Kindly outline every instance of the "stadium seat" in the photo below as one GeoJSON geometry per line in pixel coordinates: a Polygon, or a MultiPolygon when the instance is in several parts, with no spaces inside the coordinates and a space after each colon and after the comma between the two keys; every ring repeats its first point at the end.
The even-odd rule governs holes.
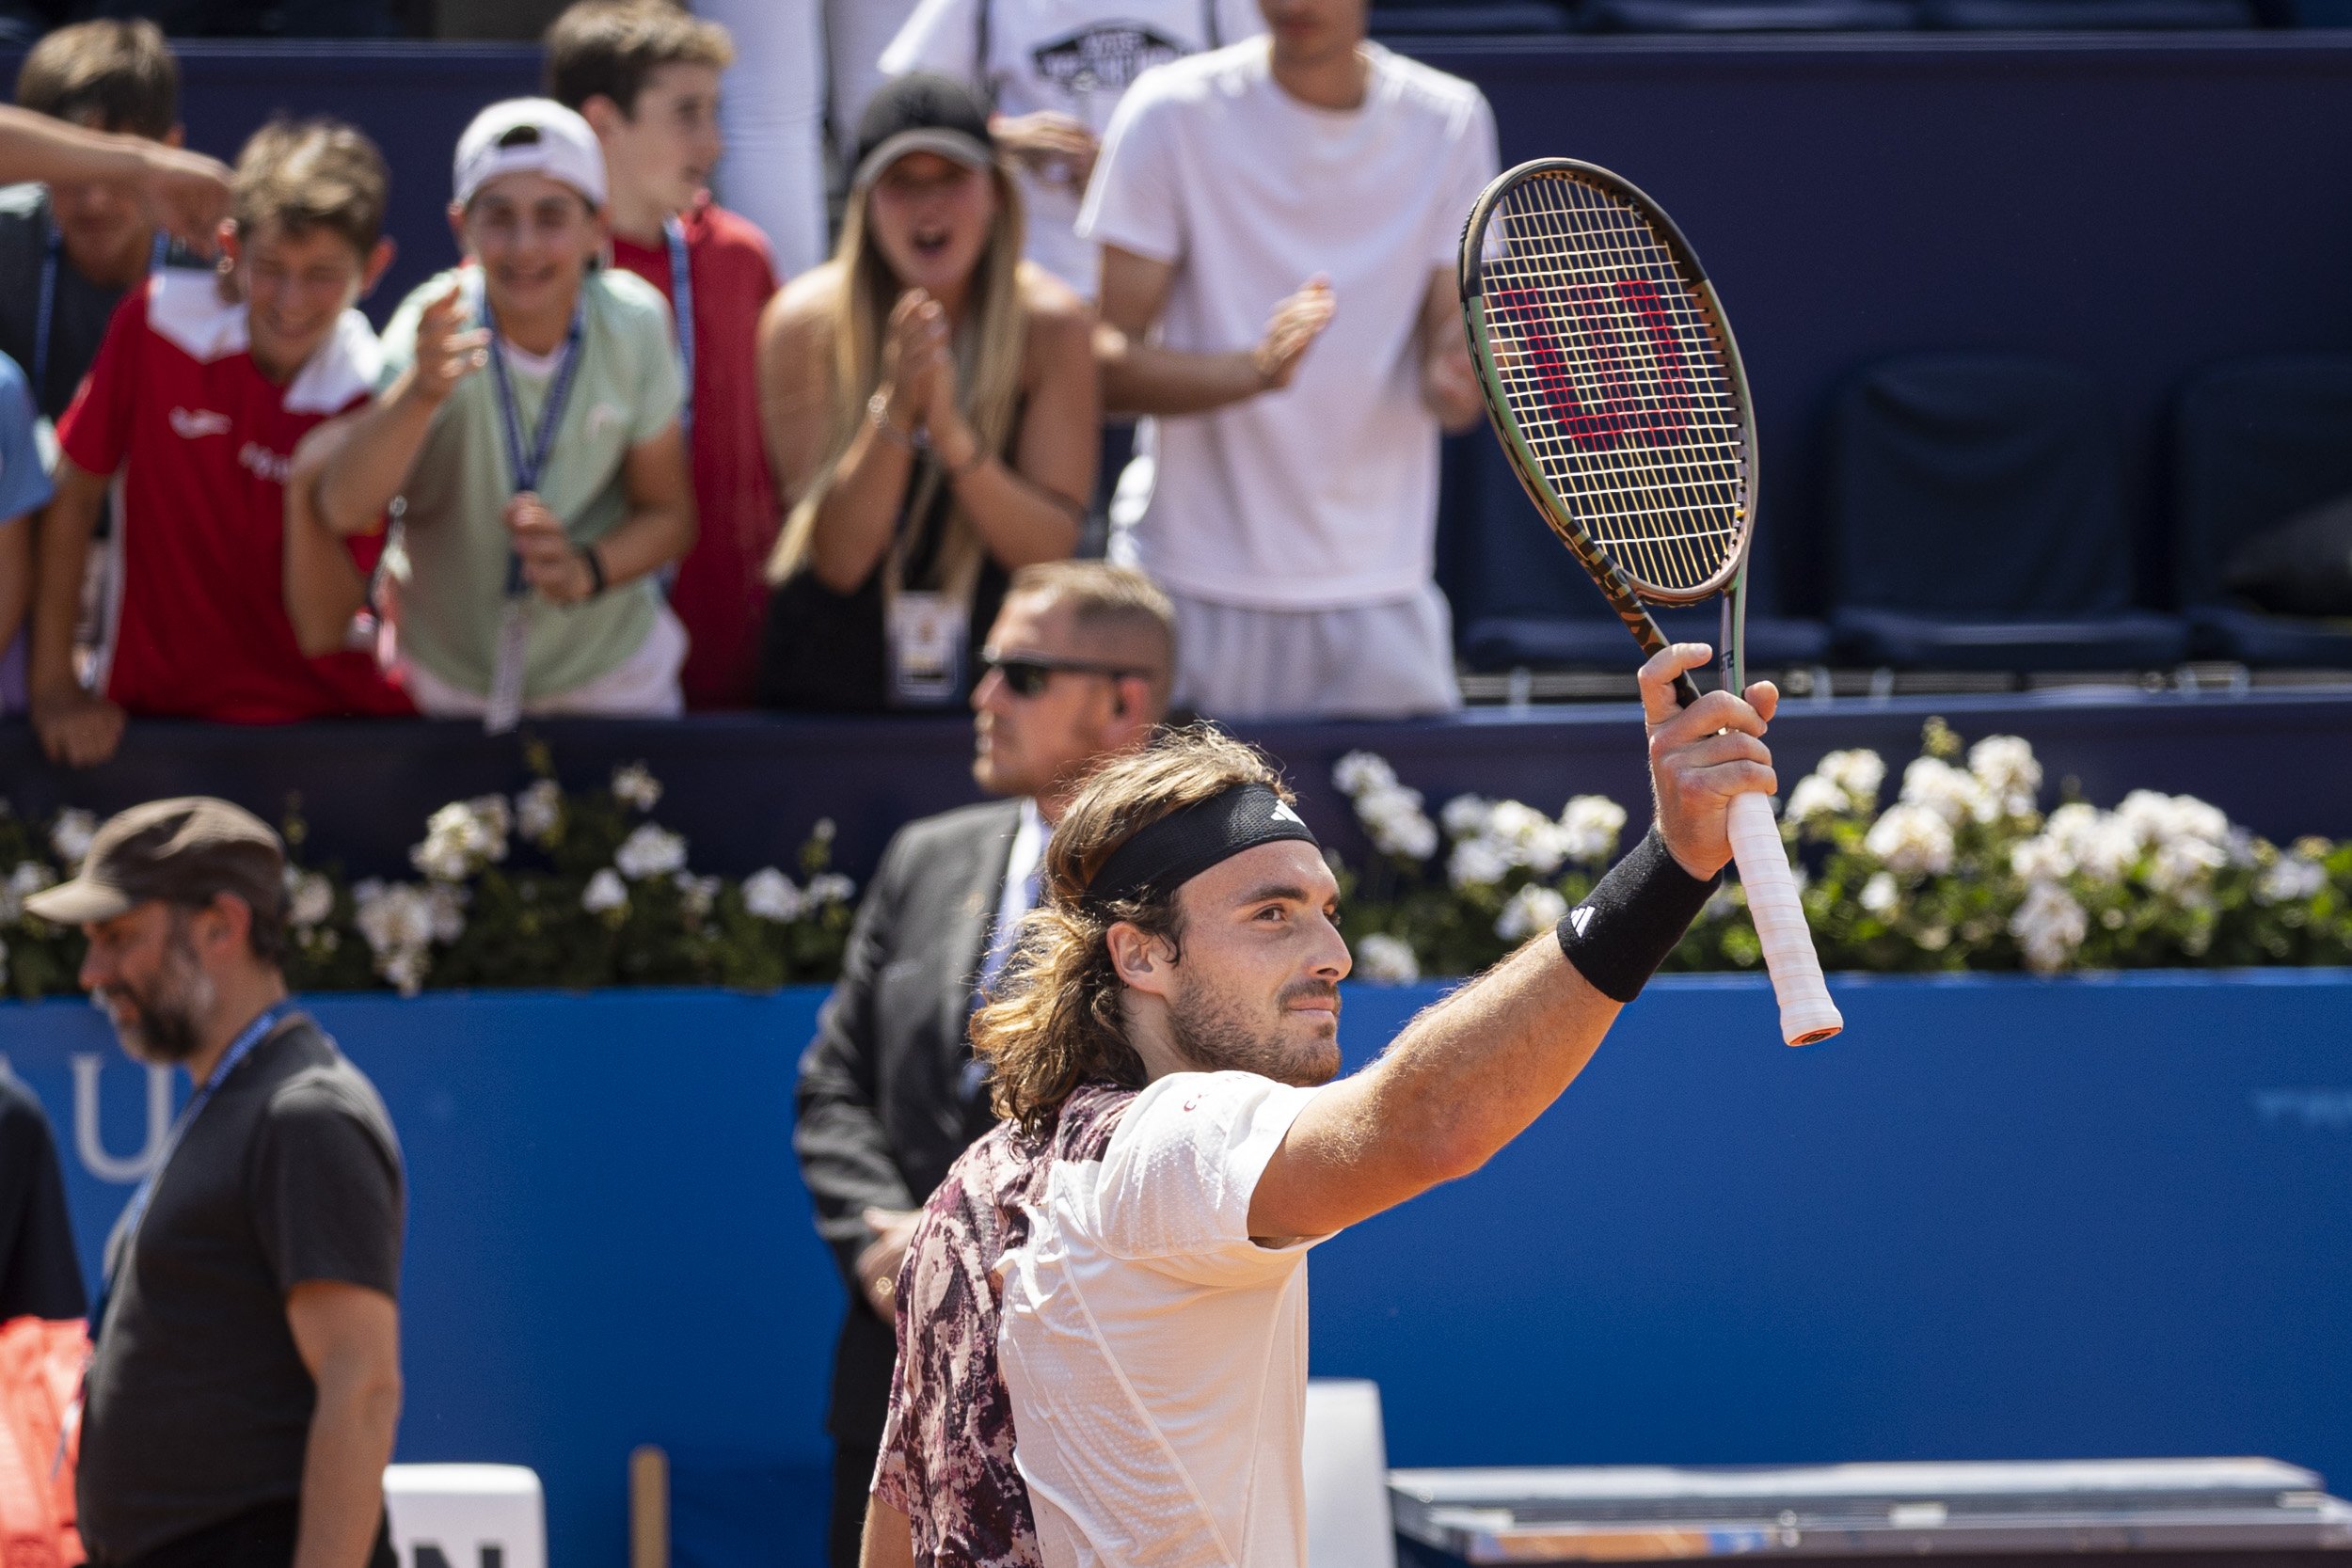
{"type": "Polygon", "coordinates": [[[2174,575],[2179,600],[2190,615],[2200,652],[2253,665],[2334,668],[2352,667],[2352,626],[2270,615],[2229,604],[2222,584],[2224,563],[2240,544],[2307,509],[2352,492],[2352,355],[2294,355],[2247,358],[2214,367],[2188,380],[2177,398],[2174,420],[2174,575]]]}
{"type": "MultiPolygon", "coordinates": [[[[1640,660],[1625,630],[1589,578],[1549,531],[1520,488],[1499,447],[1485,431],[1449,442],[1440,577],[1454,609],[1457,646],[1467,666],[1480,672],[1575,669],[1629,672],[1640,660]]],[[[1772,536],[1752,570],[1747,641],[1749,662],[1759,670],[1807,667],[1822,663],[1829,650],[1828,629],[1820,623],[1784,616],[1772,586],[1772,536]]],[[[1712,605],[1658,613],[1668,635],[1717,641],[1720,611],[1712,605]]]]}
{"type": "Polygon", "coordinates": [[[2083,373],[2043,358],[1986,354],[1941,354],[1903,358],[1867,370],[1838,393],[1831,412],[1828,502],[1838,604],[1832,620],[1843,653],[1859,662],[1898,668],[2007,672],[2148,669],[2176,664],[2187,652],[2186,627],[2178,618],[2133,610],[2134,553],[2116,494],[2118,457],[2097,390],[2083,373]]]}
{"type": "Polygon", "coordinates": [[[1395,1543],[1388,1488],[1385,1437],[1378,1384],[1366,1379],[1311,1379],[1308,1384],[1303,1437],[1307,1525],[1307,1568],[1396,1568],[1395,1543]]]}
{"type": "Polygon", "coordinates": [[[2249,27],[2258,24],[2254,8],[2245,0],[1921,0],[1921,19],[1926,27],[1953,30],[2044,31],[2210,30],[2249,27]]]}
{"type": "Polygon", "coordinates": [[[540,1481],[532,1469],[518,1465],[485,1464],[390,1465],[385,1471],[384,1491],[389,1529],[401,1568],[547,1568],[545,1508],[540,1481]]]}
{"type": "Polygon", "coordinates": [[[1908,30],[1920,24],[1911,0],[1588,0],[1582,18],[1591,31],[1661,33],[1805,32],[1908,30]]]}
{"type": "Polygon", "coordinates": [[[1375,36],[1391,37],[1532,35],[1555,34],[1572,29],[1567,7],[1546,0],[1475,0],[1463,4],[1375,5],[1369,13],[1369,27],[1375,36]]]}

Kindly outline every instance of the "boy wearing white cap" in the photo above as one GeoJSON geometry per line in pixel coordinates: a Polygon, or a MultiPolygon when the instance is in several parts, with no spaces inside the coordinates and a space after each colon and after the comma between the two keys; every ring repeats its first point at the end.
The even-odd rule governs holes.
{"type": "Polygon", "coordinates": [[[318,477],[305,492],[321,524],[338,533],[365,531],[397,497],[405,502],[389,565],[399,671],[418,706],[431,716],[481,717],[496,730],[524,713],[656,716],[678,714],[686,635],[661,596],[656,575],[692,545],[695,515],[679,419],[682,392],[667,306],[640,277],[593,265],[605,242],[605,167],[595,134],[578,114],[544,98],[497,103],[479,114],[458,142],[450,221],[468,261],[417,288],[386,331],[386,373],[377,404],[304,454],[318,477]]]}

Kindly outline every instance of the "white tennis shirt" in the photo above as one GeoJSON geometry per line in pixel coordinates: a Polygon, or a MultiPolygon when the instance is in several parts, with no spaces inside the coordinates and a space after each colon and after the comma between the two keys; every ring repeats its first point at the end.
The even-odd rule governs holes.
{"type": "Polygon", "coordinates": [[[1337,112],[1302,103],[1273,81],[1269,43],[1262,38],[1152,69],[1132,86],[1113,118],[1078,226],[1088,239],[1176,267],[1157,337],[1168,348],[1213,355],[1254,348],[1275,306],[1318,274],[1330,279],[1336,312],[1286,387],[1203,414],[1144,420],[1140,441],[1157,457],[1155,490],[1128,540],[1136,562],[1168,591],[1218,604],[1269,610],[1319,610],[1406,600],[1433,579],[1440,427],[1421,398],[1420,320],[1435,274],[1454,275],[1464,220],[1498,160],[1492,112],[1475,86],[1371,44],[1368,95],[1360,108],[1337,112]]]}
{"type": "Polygon", "coordinates": [[[1304,1568],[1306,1518],[1302,1452],[1308,1352],[1306,1253],[1321,1237],[1265,1247],[1250,1241],[1247,1220],[1255,1185],[1297,1113],[1315,1093],[1244,1072],[1180,1073],[1154,1082],[1131,1103],[1100,1161],[1057,1164],[1025,1244],[1004,1255],[999,1363],[1012,1402],[1016,1465],[1028,1489],[1042,1559],[1049,1568],[1304,1568]]]}

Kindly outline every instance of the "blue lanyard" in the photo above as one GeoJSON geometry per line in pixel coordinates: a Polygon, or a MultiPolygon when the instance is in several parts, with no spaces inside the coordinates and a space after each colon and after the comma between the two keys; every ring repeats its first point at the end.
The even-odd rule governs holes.
{"type": "Polygon", "coordinates": [[[129,1264],[146,1212],[178,1146],[218,1088],[274,1029],[291,1007],[291,1002],[282,1002],[263,1011],[234,1038],[205,1081],[199,1085],[171,1126],[152,1165],[127,1205],[122,1225],[125,1238],[109,1269],[89,1319],[93,1338],[103,1326],[106,1307],[114,1292],[119,1271],[129,1264]]]}
{"type": "MultiPolygon", "coordinates": [[[[562,355],[549,385],[538,425],[528,451],[525,447],[516,400],[496,323],[488,321],[486,299],[482,300],[479,313],[490,326],[489,358],[515,492],[536,491],[570,395],[583,339],[585,301],[583,296],[577,304],[562,355]]],[[[510,552],[506,588],[509,598],[521,595],[523,586],[520,556],[510,552]]]]}
{"type": "MultiPolygon", "coordinates": [[[[39,404],[45,390],[56,284],[62,246],[62,235],[53,216],[47,219],[45,252],[38,295],[32,372],[35,404],[39,404]]],[[[152,240],[149,271],[151,276],[163,267],[168,251],[168,235],[159,228],[152,240]]]]}
{"type": "Polygon", "coordinates": [[[675,216],[663,221],[663,232],[667,247],[671,276],[673,310],[683,382],[683,398],[680,415],[681,429],[691,436],[695,382],[695,325],[693,289],[688,248],[682,224],[675,216]]]}

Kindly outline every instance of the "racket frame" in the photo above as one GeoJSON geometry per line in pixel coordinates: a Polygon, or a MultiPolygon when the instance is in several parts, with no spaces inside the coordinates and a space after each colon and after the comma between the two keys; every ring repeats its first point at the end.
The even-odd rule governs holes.
{"type": "MultiPolygon", "coordinates": [[[[1646,605],[1692,605],[1726,593],[1723,658],[1726,682],[1735,691],[1744,689],[1744,592],[1757,490],[1758,447],[1746,372],[1725,313],[1695,250],[1672,218],[1640,188],[1611,170],[1579,160],[1552,157],[1523,162],[1488,185],[1464,223],[1457,278],[1469,341],[1489,419],[1519,484],[1555,534],[1583,566],[1645,654],[1652,656],[1669,644],[1646,605]],[[1487,329],[1484,278],[1484,239],[1494,212],[1518,186],[1533,177],[1566,175],[1600,188],[1634,208],[1675,255],[1703,309],[1703,323],[1716,341],[1731,381],[1740,417],[1741,462],[1736,515],[1740,538],[1725,565],[1709,579],[1692,589],[1672,590],[1636,579],[1578,522],[1553,490],[1503,398],[1502,377],[1487,329]]],[[[1686,673],[1677,678],[1677,695],[1685,707],[1698,699],[1696,687],[1686,673]]]]}

